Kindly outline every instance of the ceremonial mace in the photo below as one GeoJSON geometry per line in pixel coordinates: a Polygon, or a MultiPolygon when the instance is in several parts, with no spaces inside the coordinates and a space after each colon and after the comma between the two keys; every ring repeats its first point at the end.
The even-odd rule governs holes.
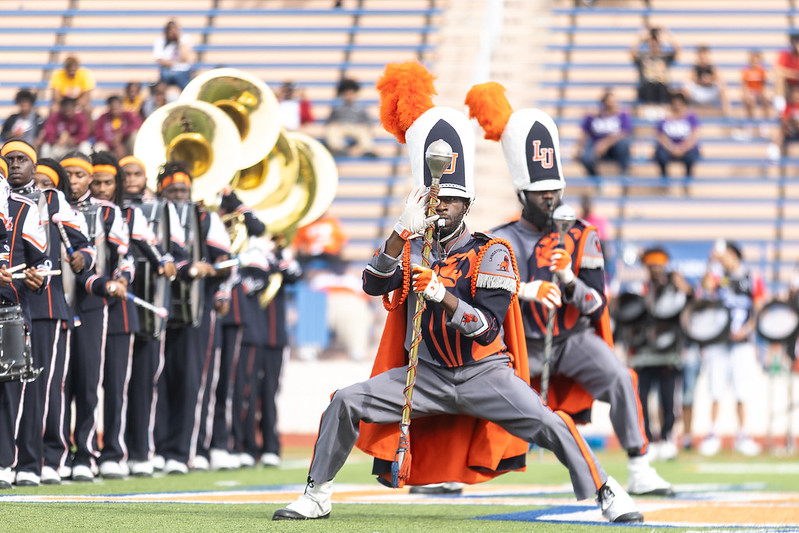
{"type": "MultiPolygon", "coordinates": [[[[413,337],[408,356],[408,367],[406,377],[406,385],[403,391],[404,401],[400,426],[400,435],[398,449],[391,467],[392,487],[396,488],[400,487],[400,479],[407,480],[410,470],[411,458],[409,436],[410,419],[412,408],[412,396],[416,378],[418,359],[418,347],[422,339],[421,326],[422,314],[425,308],[425,301],[422,295],[417,293],[415,312],[413,316],[413,337]]],[[[438,202],[440,180],[444,170],[452,164],[452,150],[450,145],[440,138],[429,145],[425,154],[425,159],[431,175],[431,179],[427,207],[426,218],[434,216],[438,202]]],[[[432,225],[425,229],[422,253],[422,266],[426,268],[430,267],[430,257],[434,229],[432,225]]]]}

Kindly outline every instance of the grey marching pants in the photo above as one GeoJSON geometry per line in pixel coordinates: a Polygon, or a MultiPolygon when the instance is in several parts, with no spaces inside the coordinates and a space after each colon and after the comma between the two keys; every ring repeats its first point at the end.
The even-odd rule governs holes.
{"type": "MultiPolygon", "coordinates": [[[[435,414],[465,414],[494,422],[513,435],[552,451],[569,470],[575,494],[579,500],[591,497],[606,480],[607,475],[573,425],[545,407],[537,393],[514,373],[508,365],[508,357],[492,356],[477,364],[451,369],[438,367],[420,360],[413,395],[412,419],[435,414]]],[[[399,423],[404,402],[403,393],[406,377],[406,367],[398,367],[361,382],[337,391],[323,414],[309,474],[314,481],[321,482],[332,480],[345,462],[358,438],[360,421],[375,423],[399,423]]]]}
{"type": "MultiPolygon", "coordinates": [[[[646,443],[642,410],[638,396],[637,383],[630,371],[618,358],[612,348],[592,330],[585,330],[560,339],[555,339],[552,348],[550,368],[550,375],[560,375],[569,377],[579,384],[596,399],[610,404],[610,419],[615,432],[623,448],[628,451],[641,451],[646,443]]],[[[531,377],[540,376],[543,359],[543,341],[532,341],[528,339],[531,377]]]]}

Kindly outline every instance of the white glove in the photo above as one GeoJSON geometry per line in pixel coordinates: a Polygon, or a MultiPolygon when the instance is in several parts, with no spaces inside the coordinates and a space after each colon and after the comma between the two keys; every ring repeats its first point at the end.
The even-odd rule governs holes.
{"type": "Polygon", "coordinates": [[[535,301],[544,305],[549,309],[562,306],[561,292],[557,285],[548,281],[540,281],[524,282],[520,283],[518,298],[525,301],[535,301]]]}
{"type": "Polygon", "coordinates": [[[571,255],[563,249],[557,248],[552,251],[550,256],[551,264],[549,268],[565,285],[570,285],[575,281],[575,276],[572,267],[571,255]]]}
{"type": "Polygon", "coordinates": [[[413,265],[412,269],[413,275],[413,280],[412,280],[414,292],[421,293],[425,299],[437,302],[441,302],[447,293],[446,289],[433,270],[416,265],[413,265]]]}
{"type": "Polygon", "coordinates": [[[428,188],[420,185],[413,188],[407,199],[403,211],[394,227],[394,231],[404,240],[407,240],[411,235],[424,232],[426,228],[435,222],[439,217],[437,214],[430,217],[426,217],[426,212],[428,200],[428,188]]]}

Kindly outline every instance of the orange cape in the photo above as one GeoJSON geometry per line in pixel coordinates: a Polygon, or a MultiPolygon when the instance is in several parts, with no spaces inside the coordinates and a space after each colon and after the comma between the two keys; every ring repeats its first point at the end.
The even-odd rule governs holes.
{"type": "MultiPolygon", "coordinates": [[[[412,455],[410,475],[405,484],[418,485],[454,481],[472,484],[489,480],[508,471],[526,469],[525,462],[529,443],[511,435],[494,423],[464,415],[435,415],[412,420],[410,428],[410,448],[412,455]]],[[[374,424],[361,421],[357,447],[375,458],[375,473],[391,484],[390,464],[395,458],[400,437],[399,424],[374,424]]],[[[404,343],[406,328],[406,301],[388,313],[371,376],[375,376],[390,369],[408,364],[404,343]]],[[[529,369],[521,313],[517,299],[513,298],[503,323],[505,344],[512,358],[511,363],[518,377],[529,384],[529,369]]]]}

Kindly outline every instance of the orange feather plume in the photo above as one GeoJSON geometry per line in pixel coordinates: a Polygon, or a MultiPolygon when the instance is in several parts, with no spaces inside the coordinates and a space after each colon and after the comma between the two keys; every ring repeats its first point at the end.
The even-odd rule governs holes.
{"type": "Polygon", "coordinates": [[[431,96],[437,94],[433,85],[433,77],[427,69],[417,62],[410,61],[401,64],[395,63],[387,65],[384,73],[377,83],[377,87],[380,97],[380,120],[386,131],[394,135],[400,143],[405,144],[405,132],[422,114],[434,106],[431,96]]]}
{"type": "Polygon", "coordinates": [[[513,110],[505,95],[505,87],[494,81],[473,86],[467,94],[465,102],[470,111],[470,118],[476,118],[478,122],[485,132],[485,139],[499,141],[513,110]]]}

